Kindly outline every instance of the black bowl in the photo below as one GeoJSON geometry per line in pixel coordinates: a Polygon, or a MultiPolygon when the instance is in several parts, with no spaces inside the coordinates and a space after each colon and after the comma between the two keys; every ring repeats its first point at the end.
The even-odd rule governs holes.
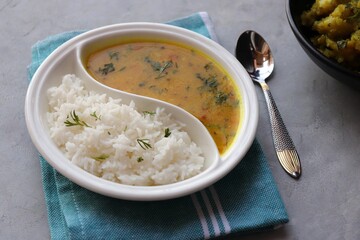
{"type": "Polygon", "coordinates": [[[286,0],[286,12],[288,21],[292,30],[294,34],[301,46],[309,57],[322,69],[331,76],[336,79],[344,83],[356,88],[360,90],[360,73],[350,70],[345,67],[341,65],[336,61],[326,57],[319,51],[314,47],[310,39],[310,38],[314,33],[309,29],[301,25],[300,17],[303,11],[310,9],[315,0],[286,0]]]}

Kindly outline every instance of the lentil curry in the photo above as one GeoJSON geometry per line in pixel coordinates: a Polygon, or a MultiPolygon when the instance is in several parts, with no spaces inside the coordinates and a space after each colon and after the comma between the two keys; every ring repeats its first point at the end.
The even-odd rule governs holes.
{"type": "Polygon", "coordinates": [[[89,72],[96,80],[110,87],[133,93],[163,100],[183,108],[199,119],[207,128],[211,134],[221,154],[226,151],[234,139],[240,122],[240,99],[239,92],[233,81],[218,64],[198,51],[180,45],[158,42],[130,42],[104,49],[94,53],[88,57],[86,65],[89,72]]]}

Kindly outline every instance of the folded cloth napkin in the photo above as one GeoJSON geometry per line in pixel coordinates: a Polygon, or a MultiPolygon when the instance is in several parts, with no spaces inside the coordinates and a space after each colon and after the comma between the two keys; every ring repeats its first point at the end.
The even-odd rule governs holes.
{"type": "MultiPolygon", "coordinates": [[[[185,197],[164,201],[142,202],[119,200],[97,194],[81,187],[68,180],[51,167],[41,156],[40,158],[44,190],[47,207],[51,238],[56,239],[206,239],[229,235],[247,234],[251,232],[269,230],[288,222],[288,217],[265,157],[256,139],[246,156],[233,171],[217,183],[203,190],[185,197]]],[[[32,49],[32,62],[28,69],[30,79],[43,60],[56,48],[66,41],[83,32],[77,31],[55,35],[35,44],[32,49]]],[[[215,40],[215,36],[211,22],[206,12],[202,12],[168,23],[189,29],[215,40]]]]}

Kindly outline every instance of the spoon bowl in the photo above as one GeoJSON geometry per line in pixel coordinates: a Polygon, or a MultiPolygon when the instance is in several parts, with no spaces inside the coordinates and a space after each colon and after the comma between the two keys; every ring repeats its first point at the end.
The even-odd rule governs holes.
{"type": "Polygon", "coordinates": [[[250,75],[254,81],[263,81],[271,75],[274,69],[274,60],[269,45],[265,41],[260,35],[253,31],[246,31],[239,37],[236,50],[236,55],[238,59],[241,58],[241,62],[250,75]]]}
{"type": "Polygon", "coordinates": [[[262,88],[267,104],[269,112],[274,144],[277,155],[281,165],[286,172],[293,178],[298,179],[301,174],[301,168],[299,156],[291,139],[270,91],[269,87],[264,80],[270,76],[274,69],[274,62],[270,47],[263,37],[257,33],[249,30],[240,35],[236,48],[236,57],[243,65],[251,77],[253,81],[258,82],[262,88]]]}

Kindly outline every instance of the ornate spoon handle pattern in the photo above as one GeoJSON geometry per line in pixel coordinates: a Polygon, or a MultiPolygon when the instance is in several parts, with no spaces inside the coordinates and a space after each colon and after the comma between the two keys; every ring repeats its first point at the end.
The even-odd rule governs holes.
{"type": "Polygon", "coordinates": [[[289,134],[284,123],[267,84],[262,81],[261,86],[267,103],[270,120],[275,149],[279,160],[281,165],[288,174],[295,178],[299,178],[301,174],[301,166],[299,157],[297,151],[289,134]]]}

